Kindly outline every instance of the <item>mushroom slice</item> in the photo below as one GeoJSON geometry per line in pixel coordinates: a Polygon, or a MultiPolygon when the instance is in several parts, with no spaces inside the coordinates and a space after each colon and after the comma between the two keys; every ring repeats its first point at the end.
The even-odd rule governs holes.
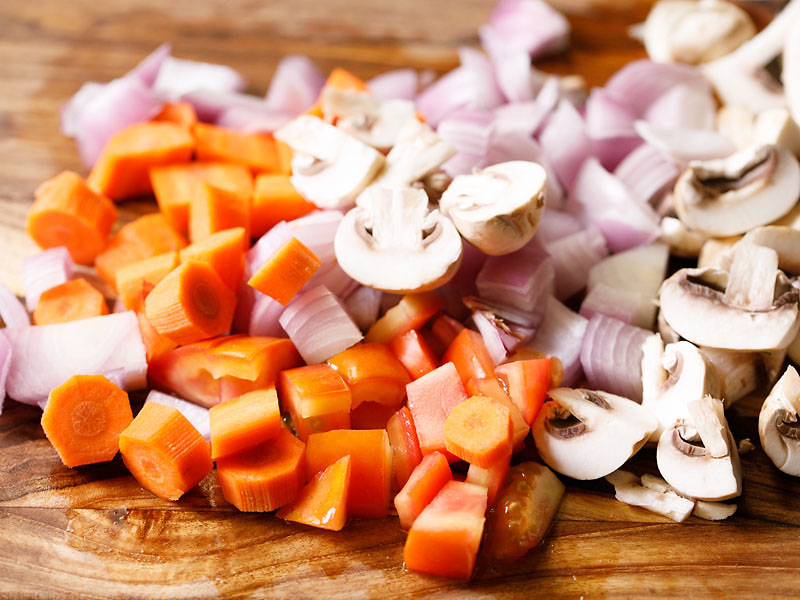
{"type": "Polygon", "coordinates": [[[657,421],[648,411],[629,399],[603,392],[583,389],[559,388],[548,391],[548,395],[553,400],[545,403],[534,422],[532,430],[536,446],[543,461],[557,472],[579,480],[591,480],[603,477],[616,470],[641,448],[657,426],[657,421]]]}
{"type": "MultiPolygon", "coordinates": [[[[796,9],[795,16],[795,27],[793,35],[786,35],[785,40],[782,57],[782,74],[781,78],[784,85],[786,99],[796,128],[800,126],[800,78],[797,73],[800,73],[800,37],[797,33],[797,24],[800,23],[800,9],[796,9]]],[[[785,7],[783,12],[787,12],[785,7]]]]}
{"type": "Polygon", "coordinates": [[[800,231],[786,226],[771,225],[756,228],[746,234],[742,239],[741,244],[753,244],[773,249],[777,254],[779,268],[794,275],[800,275],[800,231]]]}
{"type": "MultiPolygon", "coordinates": [[[[641,483],[637,476],[627,471],[617,470],[604,478],[614,486],[616,499],[629,505],[638,506],[667,517],[677,522],[683,522],[689,517],[695,506],[695,502],[677,494],[666,485],[657,488],[645,485],[645,476],[642,476],[641,483]]],[[[661,481],[659,478],[651,478],[661,481]]]]}
{"type": "Polygon", "coordinates": [[[761,444],[765,452],[779,470],[792,476],[800,476],[800,424],[798,417],[800,410],[800,377],[794,367],[790,365],[775,385],[763,403],[759,416],[758,427],[761,444]]]}
{"type": "Polygon", "coordinates": [[[742,236],[733,236],[725,238],[713,238],[709,239],[704,243],[702,248],[698,257],[698,268],[709,268],[711,267],[727,271],[730,267],[733,247],[740,240],[742,236]]]}
{"type": "Polygon", "coordinates": [[[753,311],[759,311],[767,309],[772,304],[778,272],[778,255],[773,249],[751,244],[739,242],[734,249],[727,285],[724,292],[723,301],[728,305],[753,311]]]}
{"type": "Polygon", "coordinates": [[[446,283],[456,272],[462,258],[462,241],[452,221],[435,210],[429,211],[427,196],[423,190],[414,188],[387,189],[372,187],[359,197],[359,205],[345,215],[336,232],[334,247],[338,263],[348,275],[363,285],[391,293],[402,294],[428,291],[446,283]]]}
{"type": "Polygon", "coordinates": [[[311,202],[322,208],[343,208],[353,204],[357,196],[374,178],[384,163],[384,156],[373,148],[317,117],[309,115],[303,115],[294,119],[275,132],[275,138],[289,145],[293,152],[291,181],[298,192],[311,202]]]}
{"type": "Polygon", "coordinates": [[[727,519],[735,513],[738,507],[736,504],[709,501],[697,500],[692,514],[697,517],[702,519],[716,521],[727,519]]]}
{"type": "Polygon", "coordinates": [[[681,220],[674,217],[666,216],[661,219],[660,228],[660,241],[668,245],[672,255],[688,258],[694,258],[698,257],[704,245],[708,239],[708,236],[690,229],[681,220]]]}
{"type": "MultiPolygon", "coordinates": [[[[754,142],[755,114],[748,108],[740,104],[725,104],[717,110],[716,121],[716,127],[718,131],[730,139],[735,144],[737,148],[744,148],[752,145],[754,142]]],[[[765,141],[759,143],[770,143],[765,141]]]]}
{"type": "Polygon", "coordinates": [[[772,144],[785,148],[795,156],[800,158],[800,128],[786,108],[774,108],[764,110],[757,115],[754,122],[753,137],[753,142],[759,144],[772,144]]]}
{"type": "Polygon", "coordinates": [[[714,366],[720,379],[721,389],[720,397],[722,397],[726,408],[750,394],[760,387],[762,382],[762,375],[759,357],[760,353],[732,351],[707,347],[702,347],[701,350],[703,354],[714,366]]]}
{"type": "Polygon", "coordinates": [[[439,203],[441,210],[452,218],[461,235],[468,241],[486,254],[496,256],[514,252],[530,241],[536,231],[544,206],[544,191],[547,177],[544,168],[537,163],[525,161],[512,161],[493,165],[468,175],[458,175],[444,192],[439,203]]]}
{"type": "Polygon", "coordinates": [[[657,320],[657,330],[663,341],[667,343],[674,343],[680,341],[681,339],[680,335],[666,322],[661,311],[659,309],[657,320]]]}
{"type": "Polygon", "coordinates": [[[676,183],[674,189],[675,209],[680,219],[690,228],[710,236],[721,237],[743,233],[755,227],[768,224],[785,215],[795,204],[800,196],[800,167],[796,158],[785,149],[770,145],[762,145],[745,148],[725,158],[702,161],[692,161],[676,183]]]}

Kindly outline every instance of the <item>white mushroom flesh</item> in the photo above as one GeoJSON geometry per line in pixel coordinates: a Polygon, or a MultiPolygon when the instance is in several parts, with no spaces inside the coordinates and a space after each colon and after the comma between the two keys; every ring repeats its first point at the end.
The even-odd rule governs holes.
{"type": "Polygon", "coordinates": [[[714,366],[720,379],[721,393],[726,409],[758,389],[762,382],[762,377],[759,357],[759,353],[734,351],[707,347],[703,346],[701,350],[703,354],[714,366]]]}
{"type": "Polygon", "coordinates": [[[723,302],[731,306],[752,311],[760,311],[768,309],[772,304],[774,297],[775,284],[778,273],[778,256],[775,250],[758,245],[740,242],[734,249],[729,275],[723,298],[723,302]]]}
{"type": "Polygon", "coordinates": [[[666,486],[662,489],[657,489],[653,487],[644,485],[645,481],[645,475],[641,481],[632,473],[625,471],[617,470],[604,478],[615,487],[615,499],[627,504],[644,508],[667,517],[677,522],[683,522],[690,516],[695,506],[695,502],[677,494],[666,486]]]}
{"type": "Polygon", "coordinates": [[[697,517],[705,520],[718,521],[727,519],[735,513],[738,507],[736,504],[710,501],[697,500],[692,514],[697,517]]]}
{"type": "Polygon", "coordinates": [[[758,427],[761,444],[764,451],[778,469],[790,475],[800,476],[800,424],[798,416],[800,412],[800,377],[794,367],[789,366],[784,374],[775,385],[763,403],[759,416],[758,427]]]}

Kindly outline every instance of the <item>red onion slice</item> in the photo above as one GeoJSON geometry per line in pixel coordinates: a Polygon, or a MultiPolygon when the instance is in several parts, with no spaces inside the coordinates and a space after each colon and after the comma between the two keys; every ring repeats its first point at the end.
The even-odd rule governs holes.
{"type": "Polygon", "coordinates": [[[608,255],[608,250],[605,239],[600,230],[590,225],[588,228],[556,240],[546,245],[546,249],[552,258],[555,272],[555,296],[560,300],[565,300],[581,290],[586,286],[590,269],[608,255]]]}
{"type": "Polygon", "coordinates": [[[324,263],[335,260],[334,241],[335,235],[343,216],[341,212],[334,210],[322,210],[313,212],[303,217],[294,220],[288,223],[292,235],[309,248],[324,263]]]}
{"type": "Polygon", "coordinates": [[[563,15],[548,4],[540,0],[501,0],[493,10],[488,24],[478,29],[482,44],[491,55],[498,56],[514,51],[522,50],[534,58],[562,50],[568,42],[570,29],[569,23],[563,15]]]}
{"type": "Polygon", "coordinates": [[[503,105],[494,109],[494,119],[493,126],[495,135],[509,133],[524,134],[529,137],[536,132],[552,109],[551,107],[546,107],[536,101],[518,102],[503,105]]]}
{"type": "Polygon", "coordinates": [[[557,210],[545,210],[542,214],[534,239],[543,247],[556,240],[580,231],[584,228],[578,217],[566,212],[557,210]]]}
{"type": "Polygon", "coordinates": [[[472,319],[482,338],[491,359],[497,365],[504,361],[507,356],[507,350],[501,333],[498,327],[493,323],[481,312],[477,311],[472,313],[472,319]]]}
{"type": "Polygon", "coordinates": [[[398,99],[413,100],[416,98],[420,85],[419,76],[416,70],[412,69],[398,69],[383,73],[366,82],[372,94],[381,99],[386,100],[398,99]]]}
{"type": "Polygon", "coordinates": [[[489,111],[461,109],[453,112],[438,125],[437,132],[442,140],[451,144],[457,149],[457,153],[442,165],[443,170],[452,177],[461,174],[471,173],[473,169],[485,166],[486,162],[486,156],[491,138],[493,115],[489,111]]]}
{"type": "Polygon", "coordinates": [[[21,302],[9,289],[5,284],[0,283],[0,316],[7,329],[16,328],[30,328],[30,318],[28,312],[21,302]]]}
{"type": "Polygon", "coordinates": [[[153,402],[171,407],[177,409],[197,430],[209,443],[210,441],[210,426],[209,409],[189,401],[154,390],[150,390],[145,403],[153,402]]]}
{"type": "Polygon", "coordinates": [[[184,59],[180,59],[170,56],[165,59],[161,65],[152,87],[155,92],[164,99],[173,102],[177,101],[181,96],[189,92],[200,89],[217,92],[242,92],[247,86],[247,82],[242,75],[230,67],[222,65],[184,59]]]}
{"type": "Polygon", "coordinates": [[[643,144],[628,154],[622,162],[616,167],[614,174],[631,192],[640,201],[651,204],[673,185],[679,174],[679,170],[675,164],[663,151],[649,144],[643,144]]]}
{"type": "Polygon", "coordinates": [[[622,290],[610,287],[604,284],[597,284],[592,287],[585,297],[580,308],[580,314],[588,319],[597,314],[605,315],[625,323],[640,326],[636,315],[640,312],[643,303],[652,303],[652,299],[646,298],[641,294],[627,290],[622,290]]]}
{"type": "Polygon", "coordinates": [[[563,371],[562,386],[574,386],[579,380],[582,368],[580,359],[583,338],[588,324],[587,320],[565,306],[552,296],[548,302],[544,320],[530,345],[538,351],[558,358],[562,364],[563,371]]]}
{"type": "Polygon", "coordinates": [[[344,301],[345,308],[359,328],[364,332],[377,320],[383,292],[364,286],[360,286],[346,297],[344,301]]]}
{"type": "Polygon", "coordinates": [[[575,179],[583,164],[593,153],[593,146],[582,118],[575,107],[568,100],[561,100],[545,126],[539,138],[539,142],[547,155],[560,182],[568,191],[572,192],[575,185],[575,179]]]}
{"type": "Polygon", "coordinates": [[[281,326],[279,320],[281,315],[284,311],[285,307],[272,298],[254,290],[254,296],[250,312],[247,331],[250,336],[286,337],[286,333],[281,326]]]}
{"type": "Polygon", "coordinates": [[[233,106],[219,114],[216,120],[218,126],[248,133],[270,133],[278,129],[291,120],[292,115],[282,112],[276,112],[260,107],[256,109],[250,106],[233,106]]]}
{"type": "Polygon", "coordinates": [[[554,286],[554,268],[552,258],[534,243],[530,243],[521,249],[513,253],[501,256],[492,256],[487,259],[476,279],[476,285],[481,298],[505,304],[529,312],[544,312],[548,297],[552,295],[554,286]]]}
{"type": "Polygon", "coordinates": [[[686,85],[680,85],[665,93],[646,110],[643,116],[646,121],[655,126],[665,128],[688,129],[714,129],[716,118],[716,104],[710,90],[686,85]]]}
{"type": "Polygon", "coordinates": [[[42,293],[71,279],[73,274],[74,263],[68,250],[63,246],[48,249],[27,259],[23,262],[21,275],[27,310],[32,312],[36,307],[42,293]]]}
{"type": "Polygon", "coordinates": [[[714,130],[686,129],[678,129],[659,127],[650,124],[645,121],[636,121],[635,126],[638,133],[646,142],[654,146],[670,156],[678,163],[687,163],[692,160],[706,160],[725,157],[736,151],[736,147],[728,137],[714,130]]]}
{"type": "Polygon", "coordinates": [[[266,105],[277,113],[284,113],[294,116],[300,114],[315,104],[324,84],[324,77],[309,58],[301,55],[288,55],[281,59],[277,66],[265,98],[266,105]]]}
{"type": "Polygon", "coordinates": [[[591,92],[586,103],[586,129],[589,136],[594,139],[620,138],[637,136],[634,126],[636,116],[629,107],[617,100],[601,88],[595,88],[591,92]]]}
{"type": "Polygon", "coordinates": [[[212,123],[216,123],[224,113],[234,108],[250,109],[252,114],[262,114],[268,117],[275,115],[276,111],[268,106],[264,100],[255,96],[242,93],[226,91],[216,91],[201,88],[184,93],[178,100],[192,104],[200,121],[212,123]]]}
{"type": "Polygon", "coordinates": [[[0,416],[2,413],[3,407],[6,396],[6,383],[11,364],[12,350],[10,343],[1,330],[0,332],[0,416]]]}
{"type": "Polygon", "coordinates": [[[534,99],[535,85],[530,56],[525,50],[520,49],[497,55],[492,56],[492,60],[495,70],[495,74],[500,88],[508,102],[528,102],[534,99]]]}
{"type": "Polygon", "coordinates": [[[151,88],[154,84],[164,63],[171,55],[171,45],[167,42],[158,47],[140,62],[139,64],[126,74],[125,76],[134,77],[140,80],[146,87],[151,88]]]}

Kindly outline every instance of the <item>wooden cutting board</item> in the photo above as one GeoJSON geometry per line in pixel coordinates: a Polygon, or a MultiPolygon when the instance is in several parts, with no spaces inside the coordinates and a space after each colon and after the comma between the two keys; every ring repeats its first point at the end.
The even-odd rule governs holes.
{"type": "MultiPolygon", "coordinates": [[[[118,459],[108,464],[71,470],[63,467],[41,431],[39,410],[7,401],[0,424],[0,595],[6,597],[69,598],[258,598],[569,597],[794,597],[800,568],[800,482],[775,470],[760,448],[743,457],[744,493],[734,518],[717,524],[693,518],[682,525],[614,501],[611,487],[603,482],[571,483],[556,522],[545,543],[518,564],[501,568],[481,567],[470,585],[406,573],[402,567],[403,535],[395,518],[350,523],[342,533],[330,533],[282,523],[270,515],[240,513],[225,502],[213,474],[176,504],[160,500],[139,488],[118,459]]],[[[86,80],[106,81],[123,73],[161,42],[172,41],[177,56],[226,63],[242,71],[262,94],[281,55],[307,53],[324,71],[340,64],[367,78],[390,68],[410,66],[442,72],[457,65],[457,46],[477,44],[476,29],[488,17],[493,0],[302,0],[282,1],[40,0],[32,2],[0,2],[0,279],[18,292],[20,261],[37,250],[23,232],[24,216],[37,184],[63,169],[83,170],[73,144],[58,133],[58,107],[86,80]]],[[[625,62],[644,56],[641,47],[626,36],[626,27],[643,19],[649,3],[641,0],[559,0],[574,26],[570,52],[541,65],[550,70],[582,73],[590,84],[601,84],[625,62]]],[[[757,400],[734,407],[731,419],[735,435],[756,441],[757,400]]],[[[653,451],[643,451],[631,465],[636,472],[656,472],[653,451]]],[[[154,209],[152,201],[122,204],[124,220],[154,209]]],[[[762,23],[769,10],[753,2],[762,23]]]]}

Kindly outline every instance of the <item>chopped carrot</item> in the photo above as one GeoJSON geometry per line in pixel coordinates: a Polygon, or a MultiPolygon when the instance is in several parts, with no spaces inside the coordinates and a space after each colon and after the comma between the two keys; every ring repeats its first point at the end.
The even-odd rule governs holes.
{"type": "Polygon", "coordinates": [[[471,379],[481,379],[494,376],[494,364],[480,334],[472,330],[465,328],[459,333],[448,347],[441,362],[453,362],[464,384],[471,379]]]}
{"type": "Polygon", "coordinates": [[[311,250],[295,238],[292,237],[275,251],[258,269],[248,281],[248,285],[286,306],[320,267],[322,262],[311,250]]]}
{"type": "Polygon", "coordinates": [[[291,175],[292,172],[291,165],[293,154],[290,146],[284,142],[276,140],[276,146],[279,158],[280,168],[280,173],[287,176],[291,175]]]}
{"type": "Polygon", "coordinates": [[[205,183],[202,183],[197,194],[192,197],[189,212],[189,237],[192,243],[201,241],[220,231],[232,228],[241,227],[245,229],[245,236],[249,241],[250,219],[250,198],[243,198],[240,194],[205,183]]]}
{"type": "Polygon", "coordinates": [[[198,122],[198,117],[193,105],[188,102],[177,102],[175,103],[166,103],[159,114],[158,114],[150,120],[158,122],[163,121],[177,124],[190,129],[198,122]]]}
{"type": "Polygon", "coordinates": [[[311,526],[334,531],[340,531],[347,522],[347,500],[351,474],[351,459],[348,455],[338,460],[313,476],[311,480],[303,489],[296,500],[282,507],[275,515],[279,518],[311,526]]]}
{"type": "Polygon", "coordinates": [[[95,260],[95,265],[100,276],[113,288],[116,284],[116,273],[119,268],[149,257],[172,251],[179,250],[186,246],[186,240],[170,226],[164,216],[159,213],[155,213],[142,216],[122,227],[112,238],[106,250],[97,256],[95,260]]]}
{"type": "Polygon", "coordinates": [[[452,480],[452,473],[446,457],[441,452],[434,452],[425,456],[415,468],[407,482],[395,497],[394,502],[400,521],[401,527],[405,529],[410,529],[417,517],[438,493],[447,482],[452,480]]]}
{"type": "Polygon", "coordinates": [[[118,200],[151,193],[152,189],[148,172],[150,168],[162,165],[189,162],[195,146],[193,135],[184,127],[170,122],[148,122],[133,125],[116,134],[108,143],[92,169],[87,179],[89,186],[114,200],[118,200]]]}
{"type": "Polygon", "coordinates": [[[253,391],[214,406],[209,411],[211,434],[211,450],[213,459],[238,453],[258,445],[275,437],[281,428],[282,424],[277,393],[274,388],[253,391]]]}
{"type": "Polygon", "coordinates": [[[119,436],[119,448],[125,465],[141,485],[157,496],[169,500],[178,500],[182,495],[201,481],[212,469],[209,444],[191,423],[175,408],[155,402],[147,402],[133,421],[119,436]]]}
{"type": "Polygon", "coordinates": [[[97,255],[101,253],[107,245],[110,232],[118,214],[113,202],[106,197],[91,190],[77,173],[65,171],[40,185],[36,192],[36,198],[28,213],[26,221],[26,231],[42,249],[65,246],[75,262],[82,264],[91,264],[97,255]]]}
{"type": "Polygon", "coordinates": [[[483,396],[488,397],[502,404],[508,408],[511,416],[513,435],[513,450],[518,452],[524,445],[524,441],[530,431],[530,427],[525,420],[520,410],[511,400],[497,379],[493,377],[484,379],[470,379],[466,384],[466,390],[469,395],[474,396],[483,396]]]}
{"type": "Polygon", "coordinates": [[[438,362],[430,347],[421,334],[415,330],[411,330],[401,335],[396,337],[389,342],[389,347],[398,359],[404,366],[412,378],[416,379],[432,371],[438,366],[438,362]]]}
{"type": "Polygon", "coordinates": [[[550,357],[518,361],[501,365],[496,368],[497,375],[504,384],[513,403],[517,406],[526,422],[531,426],[543,404],[551,382],[552,370],[550,357]]]}
{"type": "MultiPolygon", "coordinates": [[[[348,71],[342,68],[337,67],[332,70],[323,86],[334,88],[338,90],[352,90],[365,92],[369,91],[367,84],[361,79],[348,71]]],[[[323,115],[319,99],[313,106],[306,111],[309,114],[322,118],[323,115]]]]}
{"type": "Polygon", "coordinates": [[[71,467],[108,461],[114,458],[119,448],[119,436],[133,419],[128,394],[102,375],[75,375],[51,391],[41,419],[42,428],[64,464],[71,467]]]}
{"type": "Polygon", "coordinates": [[[309,436],[307,444],[307,459],[309,476],[321,471],[344,456],[351,455],[351,478],[348,492],[347,509],[349,516],[356,518],[378,518],[386,516],[388,509],[392,470],[392,450],[385,430],[351,430],[341,429],[320,433],[315,433],[309,436]]]}
{"type": "Polygon", "coordinates": [[[158,333],[180,345],[190,343],[220,335],[229,330],[235,307],[236,297],[207,263],[193,260],[188,260],[170,273],[155,286],[145,300],[145,315],[158,333]]]}
{"type": "Polygon", "coordinates": [[[82,278],[77,278],[58,285],[43,292],[33,314],[33,321],[35,325],[46,325],[74,321],[108,314],[109,310],[102,294],[86,280],[82,278]]]}
{"type": "Polygon", "coordinates": [[[225,499],[241,511],[252,512],[265,512],[274,510],[295,500],[306,482],[306,451],[305,444],[282,427],[273,439],[238,454],[217,459],[217,473],[225,499]]]}
{"type": "Polygon", "coordinates": [[[511,455],[513,434],[509,409],[488,397],[474,396],[452,408],[445,422],[444,431],[447,450],[463,460],[483,468],[488,468],[497,462],[511,455]]]}
{"type": "Polygon", "coordinates": [[[368,343],[353,346],[328,359],[328,363],[338,371],[350,388],[352,399],[351,409],[356,409],[364,402],[372,402],[387,405],[393,409],[389,416],[402,404],[405,394],[405,390],[410,378],[405,368],[388,347],[382,344],[368,343]]]}
{"type": "Polygon", "coordinates": [[[410,330],[422,327],[443,305],[443,300],[433,292],[405,295],[398,304],[387,310],[385,314],[372,325],[365,336],[366,342],[388,343],[396,337],[405,333],[410,330]]]}
{"type": "Polygon", "coordinates": [[[126,309],[139,311],[146,296],[153,288],[157,284],[179,264],[178,254],[175,250],[147,258],[124,266],[116,270],[116,287],[118,295],[126,309]]]}
{"type": "Polygon", "coordinates": [[[376,402],[363,402],[350,412],[350,416],[351,428],[356,430],[379,429],[385,429],[390,419],[396,411],[396,407],[390,406],[376,402]]]}
{"type": "Polygon", "coordinates": [[[302,217],[316,209],[315,205],[307,201],[296,190],[292,184],[288,175],[281,173],[265,173],[257,176],[252,200],[251,221],[251,232],[254,237],[263,235],[275,225],[281,221],[290,221],[302,217]]]}
{"type": "Polygon", "coordinates": [[[167,338],[158,333],[149,321],[143,312],[137,312],[137,316],[139,328],[146,351],[146,357],[148,364],[174,350],[177,345],[167,338]]]}
{"type": "Polygon", "coordinates": [[[253,194],[253,178],[249,169],[243,165],[215,162],[195,162],[151,168],[149,174],[156,199],[160,210],[176,230],[183,233],[188,233],[190,204],[193,198],[202,192],[202,184],[207,184],[236,193],[244,200],[250,201],[253,194]]]}
{"type": "Polygon", "coordinates": [[[504,485],[508,475],[510,467],[510,457],[505,457],[485,469],[475,464],[470,464],[465,481],[469,483],[473,483],[487,488],[488,500],[488,505],[492,506],[499,492],[504,485]]]}
{"type": "Polygon", "coordinates": [[[393,454],[393,470],[396,489],[400,489],[405,485],[414,469],[421,461],[423,457],[421,452],[418,438],[412,415],[407,406],[403,406],[389,419],[386,428],[393,454]]]}
{"type": "Polygon", "coordinates": [[[203,123],[197,123],[193,129],[197,140],[197,159],[201,161],[209,161],[220,160],[244,165],[256,172],[280,172],[281,168],[279,155],[274,138],[270,135],[241,132],[203,123]]]}
{"type": "Polygon", "coordinates": [[[280,374],[279,385],[279,393],[283,408],[289,412],[295,430],[301,439],[308,440],[311,434],[350,427],[351,392],[341,375],[329,365],[310,365],[284,371],[280,374]]]}
{"type": "Polygon", "coordinates": [[[238,227],[215,233],[201,241],[193,243],[180,251],[180,261],[196,260],[207,263],[212,267],[227,286],[234,292],[238,292],[245,269],[245,252],[249,243],[244,228],[238,227]]]}

